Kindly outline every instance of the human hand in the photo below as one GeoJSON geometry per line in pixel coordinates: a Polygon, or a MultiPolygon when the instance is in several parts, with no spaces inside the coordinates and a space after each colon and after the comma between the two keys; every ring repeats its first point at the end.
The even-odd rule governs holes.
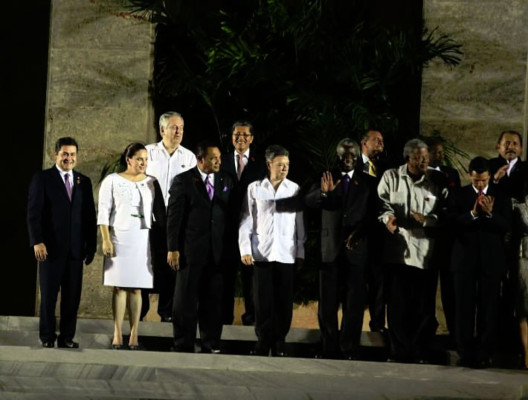
{"type": "Polygon", "coordinates": [[[173,270],[179,270],[180,266],[179,261],[180,255],[179,251],[175,250],[177,251],[168,251],[167,258],[167,263],[171,268],[173,270]]]}
{"type": "Polygon", "coordinates": [[[245,265],[247,266],[254,265],[254,260],[252,256],[253,255],[242,255],[241,258],[241,262],[245,265]]]}
{"type": "Polygon", "coordinates": [[[495,199],[495,197],[494,196],[490,196],[482,195],[483,196],[478,196],[477,201],[479,204],[482,211],[488,214],[492,214],[493,207],[495,199]]]}
{"type": "Polygon", "coordinates": [[[507,173],[508,167],[509,169],[509,164],[505,164],[507,165],[504,165],[497,170],[493,177],[494,181],[498,181],[504,177],[507,173]]]}
{"type": "Polygon", "coordinates": [[[397,231],[398,227],[397,223],[396,222],[396,217],[392,215],[390,215],[388,220],[386,224],[386,226],[390,233],[394,234],[397,231]]]}
{"type": "Polygon", "coordinates": [[[44,243],[40,243],[33,246],[34,248],[34,252],[36,260],[40,262],[45,261],[47,258],[47,249],[44,243]]]}
{"type": "Polygon", "coordinates": [[[422,225],[424,224],[425,220],[425,216],[422,214],[415,211],[411,210],[411,214],[414,219],[422,225]]]}
{"type": "Polygon", "coordinates": [[[360,240],[360,238],[357,232],[358,231],[353,231],[347,238],[345,241],[345,246],[347,250],[351,250],[355,249],[358,245],[360,240]]]}
{"type": "Polygon", "coordinates": [[[106,257],[111,257],[115,256],[114,247],[114,246],[111,240],[107,239],[103,239],[102,245],[103,251],[103,255],[106,257]]]}
{"type": "Polygon", "coordinates": [[[335,189],[335,187],[339,181],[335,184],[334,184],[332,175],[329,171],[325,171],[322,176],[321,181],[321,192],[326,193],[335,189]]]}

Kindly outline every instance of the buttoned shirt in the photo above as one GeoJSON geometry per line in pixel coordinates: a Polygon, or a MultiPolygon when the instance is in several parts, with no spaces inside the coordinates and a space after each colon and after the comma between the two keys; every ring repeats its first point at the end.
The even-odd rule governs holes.
{"type": "Polygon", "coordinates": [[[404,264],[422,269],[429,268],[434,240],[424,233],[426,227],[435,226],[438,219],[436,212],[447,194],[447,190],[437,185],[429,178],[429,174],[425,174],[415,182],[409,174],[405,164],[397,168],[387,170],[383,175],[378,186],[378,194],[381,200],[381,213],[378,219],[386,225],[391,215],[395,217],[398,230],[387,237],[383,254],[383,261],[387,263],[404,264]],[[425,219],[423,224],[416,221],[412,215],[411,211],[424,215],[425,219]]]}
{"type": "Polygon", "coordinates": [[[242,206],[241,220],[239,228],[239,246],[241,255],[252,255],[255,261],[294,263],[296,258],[304,259],[304,245],[306,237],[302,211],[287,206],[280,200],[291,199],[298,194],[300,189],[297,184],[287,179],[281,182],[276,191],[268,178],[253,182],[248,186],[247,194],[242,206]]]}
{"type": "Polygon", "coordinates": [[[196,157],[193,152],[180,145],[171,156],[161,141],[157,143],[147,145],[146,147],[148,154],[148,161],[146,173],[155,177],[159,182],[164,198],[166,207],[168,205],[169,191],[172,181],[175,176],[192,168],[197,165],[196,157]]]}

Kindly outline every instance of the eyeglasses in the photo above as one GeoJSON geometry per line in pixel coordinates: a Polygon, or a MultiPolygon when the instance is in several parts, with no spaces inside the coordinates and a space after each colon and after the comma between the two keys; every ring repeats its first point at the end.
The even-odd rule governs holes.
{"type": "Polygon", "coordinates": [[[252,136],[252,134],[248,134],[246,133],[242,134],[238,133],[233,133],[233,135],[236,139],[237,138],[241,137],[246,139],[247,138],[251,136],[252,136]]]}

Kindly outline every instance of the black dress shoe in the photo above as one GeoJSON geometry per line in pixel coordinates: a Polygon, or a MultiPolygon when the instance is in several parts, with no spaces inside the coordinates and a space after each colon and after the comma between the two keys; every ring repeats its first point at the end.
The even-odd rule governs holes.
{"type": "Polygon", "coordinates": [[[72,340],[59,340],[57,344],[59,348],[65,348],[74,349],[79,348],[79,343],[75,342],[72,340]]]}
{"type": "Polygon", "coordinates": [[[47,348],[54,348],[55,344],[55,342],[53,341],[43,341],[42,343],[42,347],[47,348]]]}
{"type": "Polygon", "coordinates": [[[173,320],[172,316],[162,316],[161,318],[161,322],[173,322],[173,320]]]}
{"type": "Polygon", "coordinates": [[[210,354],[220,354],[221,352],[220,348],[214,347],[210,348],[203,348],[201,349],[201,353],[210,354]]]}
{"type": "Polygon", "coordinates": [[[139,344],[137,345],[128,345],[128,349],[134,351],[140,350],[140,346],[139,344]]]}
{"type": "Polygon", "coordinates": [[[112,344],[111,347],[114,350],[123,350],[125,348],[123,344],[112,344]]]}

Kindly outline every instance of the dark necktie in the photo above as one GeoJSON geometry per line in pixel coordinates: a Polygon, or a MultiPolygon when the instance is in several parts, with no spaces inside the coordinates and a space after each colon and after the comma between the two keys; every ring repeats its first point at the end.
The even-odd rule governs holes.
{"type": "Polygon", "coordinates": [[[72,198],[72,187],[69,179],[69,175],[67,172],[64,176],[65,185],[68,196],[71,201],[72,198]]]}
{"type": "Polygon", "coordinates": [[[214,188],[209,178],[209,175],[207,175],[205,181],[206,188],[210,199],[212,200],[214,193],[214,188]]]}
{"type": "Polygon", "coordinates": [[[348,174],[344,174],[342,178],[342,185],[343,193],[345,196],[348,192],[349,184],[350,180],[350,176],[348,174]]]}

